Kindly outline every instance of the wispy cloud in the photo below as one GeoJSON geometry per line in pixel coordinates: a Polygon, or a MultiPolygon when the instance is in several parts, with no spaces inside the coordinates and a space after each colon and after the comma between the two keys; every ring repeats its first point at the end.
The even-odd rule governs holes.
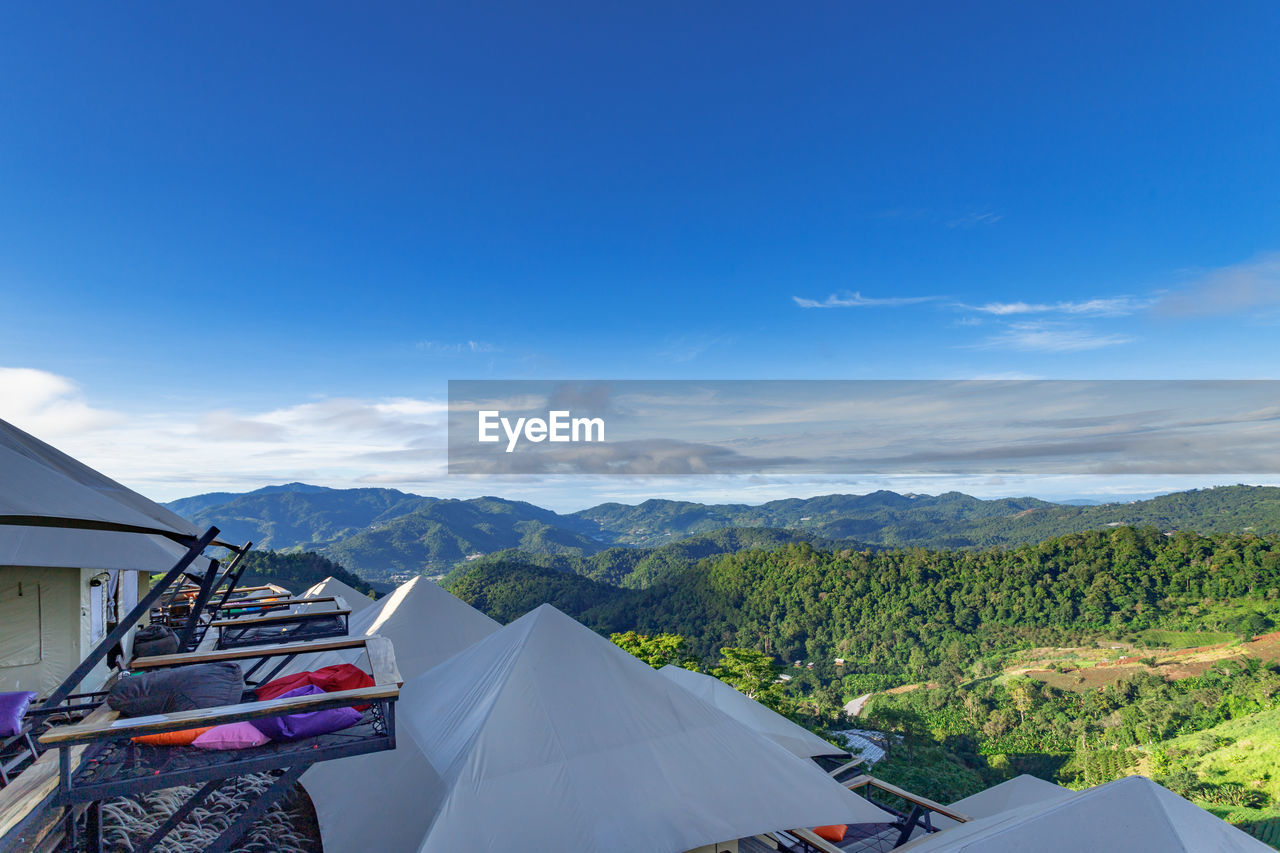
{"type": "Polygon", "coordinates": [[[1171,317],[1223,316],[1253,311],[1268,311],[1280,307],[1280,251],[1261,254],[1248,261],[1216,269],[1202,275],[1188,285],[1165,294],[1155,305],[1155,314],[1171,317]]]}
{"type": "Polygon", "coordinates": [[[964,229],[993,225],[1003,219],[1003,215],[988,211],[974,211],[946,221],[946,227],[953,229],[959,228],[964,229]]]}
{"type": "Polygon", "coordinates": [[[655,355],[661,360],[674,363],[682,363],[694,360],[711,348],[729,340],[727,336],[718,336],[693,334],[669,338],[658,351],[655,355]]]}
{"type": "Polygon", "coordinates": [[[837,308],[860,307],[890,307],[917,304],[936,300],[939,297],[929,296],[903,297],[865,297],[859,292],[844,291],[831,294],[823,300],[819,300],[797,296],[792,297],[798,306],[804,308],[837,308]]]}
{"type": "Polygon", "coordinates": [[[1121,334],[1103,334],[1084,328],[1040,321],[1012,323],[999,332],[973,346],[983,349],[1007,348],[1016,350],[1061,353],[1093,350],[1130,343],[1134,338],[1121,334]]]}
{"type": "Polygon", "coordinates": [[[433,355],[454,357],[471,354],[484,354],[502,352],[501,347],[488,342],[470,340],[462,342],[444,342],[427,340],[418,342],[415,347],[423,352],[433,355]]]}
{"type": "Polygon", "coordinates": [[[957,304],[957,308],[998,316],[1007,316],[1050,313],[1112,317],[1128,316],[1149,308],[1156,300],[1149,298],[1138,298],[1130,296],[1099,298],[1076,301],[1038,302],[1015,301],[1011,302],[990,302],[979,305],[957,304]]]}

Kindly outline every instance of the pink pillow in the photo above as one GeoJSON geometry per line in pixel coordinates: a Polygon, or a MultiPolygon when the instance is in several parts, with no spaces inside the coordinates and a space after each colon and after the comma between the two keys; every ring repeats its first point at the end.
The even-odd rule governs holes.
{"type": "Polygon", "coordinates": [[[269,738],[248,722],[234,722],[213,727],[196,738],[191,745],[198,748],[221,750],[239,749],[260,746],[269,742],[269,738]]]}

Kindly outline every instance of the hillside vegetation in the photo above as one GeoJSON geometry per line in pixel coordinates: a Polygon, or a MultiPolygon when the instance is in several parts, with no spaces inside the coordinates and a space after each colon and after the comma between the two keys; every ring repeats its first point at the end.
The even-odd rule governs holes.
{"type": "Polygon", "coordinates": [[[875,774],[941,801],[952,801],[1025,771],[1077,788],[1142,771],[1272,843],[1276,814],[1276,755],[1245,751],[1271,743],[1266,733],[1280,704],[1280,633],[1252,639],[1280,623],[1280,539],[1249,534],[1201,535],[1126,527],[1061,536],[1036,545],[984,550],[822,550],[803,543],[710,556],[644,589],[624,589],[570,572],[523,562],[520,555],[476,562],[449,579],[452,592],[505,622],[547,600],[599,630],[643,644],[643,637],[674,636],[708,669],[717,656],[750,650],[791,677],[773,704],[807,726],[835,726],[841,705],[857,695],[874,694],[858,724],[903,736],[875,774]]]}
{"type": "Polygon", "coordinates": [[[534,582],[554,604],[560,594],[591,595],[588,608],[572,614],[605,631],[674,632],[690,638],[696,652],[706,656],[723,644],[752,646],[786,661],[847,658],[865,671],[901,675],[903,683],[958,674],[962,662],[1013,648],[1067,644],[1086,636],[1126,636],[1149,629],[1239,632],[1264,625],[1280,606],[1280,547],[1275,539],[1246,534],[1197,535],[1127,527],[1062,536],[1036,545],[979,551],[910,549],[824,551],[803,543],[709,557],[644,590],[624,589],[532,565],[520,558],[478,561],[451,580],[457,594],[483,587],[487,600],[510,612],[528,610],[542,601],[521,598],[519,590],[534,582]]]}

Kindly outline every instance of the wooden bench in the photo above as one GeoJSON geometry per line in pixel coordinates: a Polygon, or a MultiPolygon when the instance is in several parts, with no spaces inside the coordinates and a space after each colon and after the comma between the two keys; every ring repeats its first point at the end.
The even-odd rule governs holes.
{"type": "Polygon", "coordinates": [[[395,685],[375,685],[371,687],[252,702],[172,713],[126,718],[116,716],[53,728],[39,737],[40,743],[48,747],[85,744],[98,740],[134,737],[216,725],[232,722],[347,706],[398,697],[399,688],[395,685]]]}
{"type": "MultiPolygon", "coordinates": [[[[275,779],[207,849],[226,853],[249,828],[314,763],[395,748],[395,706],[401,681],[390,640],[375,636],[324,642],[213,652],[199,652],[140,659],[142,671],[212,661],[278,657],[287,662],[298,654],[341,649],[360,649],[366,653],[373,684],[367,687],[128,718],[100,708],[82,722],[54,727],[37,738],[47,750],[29,778],[26,773],[2,792],[6,795],[22,781],[22,799],[17,791],[6,799],[21,801],[5,806],[3,832],[16,826],[25,839],[30,828],[53,827],[64,818],[68,845],[76,845],[81,828],[74,814],[88,808],[91,850],[99,839],[98,803],[117,797],[133,797],[154,790],[190,785],[199,787],[136,849],[141,853],[154,847],[231,776],[274,771],[275,779]],[[353,724],[336,731],[295,740],[273,741],[260,747],[223,751],[135,744],[131,738],[237,722],[345,707],[362,711],[353,724]],[[34,807],[41,804],[55,806],[52,817],[31,818],[34,807]]],[[[0,835],[0,848],[7,850],[11,839],[0,835]]]]}
{"type": "Polygon", "coordinates": [[[142,671],[194,664],[230,661],[253,664],[244,672],[247,684],[256,671],[273,658],[281,658],[280,664],[256,683],[268,682],[285,665],[298,656],[345,650],[363,650],[369,662],[369,673],[379,685],[393,684],[400,685],[403,681],[396,666],[393,646],[390,639],[377,635],[281,644],[273,646],[259,646],[213,651],[181,653],[137,658],[130,665],[133,670],[142,671]]]}

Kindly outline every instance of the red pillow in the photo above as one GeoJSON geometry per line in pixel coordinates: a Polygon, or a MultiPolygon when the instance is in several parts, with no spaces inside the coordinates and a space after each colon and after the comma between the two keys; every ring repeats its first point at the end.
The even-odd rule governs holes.
{"type": "MultiPolygon", "coordinates": [[[[326,692],[330,692],[374,686],[375,682],[371,676],[352,664],[337,664],[309,672],[298,673],[280,677],[256,688],[255,693],[260,701],[276,698],[299,687],[313,685],[326,692]]],[[[368,705],[356,708],[363,711],[368,705]]]]}
{"type": "Polygon", "coordinates": [[[847,825],[826,825],[812,828],[814,833],[825,840],[833,842],[839,842],[843,840],[847,831],[847,825]]]}
{"type": "Polygon", "coordinates": [[[202,734],[210,730],[213,726],[212,726],[134,737],[130,740],[136,743],[154,746],[180,746],[189,745],[202,734]]]}

